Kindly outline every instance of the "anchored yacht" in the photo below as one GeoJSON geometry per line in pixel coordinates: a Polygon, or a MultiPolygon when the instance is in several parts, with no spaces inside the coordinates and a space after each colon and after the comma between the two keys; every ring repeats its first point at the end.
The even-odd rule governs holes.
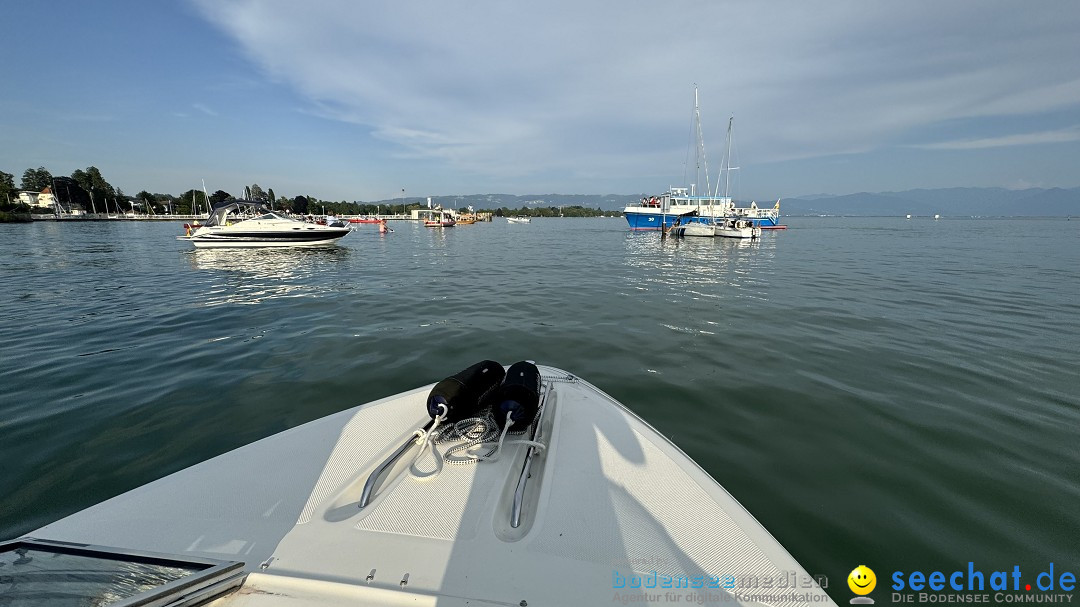
{"type": "Polygon", "coordinates": [[[286,217],[256,201],[237,200],[220,203],[214,206],[206,223],[198,226],[187,226],[187,235],[176,237],[180,240],[189,241],[198,248],[217,247],[269,247],[292,246],[317,246],[331,244],[350,233],[350,229],[342,222],[325,225],[302,221],[286,217]]]}

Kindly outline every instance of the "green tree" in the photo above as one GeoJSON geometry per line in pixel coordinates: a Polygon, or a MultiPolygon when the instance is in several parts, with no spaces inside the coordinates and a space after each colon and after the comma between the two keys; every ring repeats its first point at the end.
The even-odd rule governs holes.
{"type": "Polygon", "coordinates": [[[17,197],[17,192],[14,183],[14,175],[1,171],[0,172],[0,203],[6,204],[13,203],[17,197]]]}
{"type": "Polygon", "coordinates": [[[99,169],[93,165],[84,170],[78,169],[72,173],[71,178],[78,184],[80,188],[89,193],[90,197],[90,204],[87,210],[109,212],[110,207],[114,207],[119,202],[117,197],[122,196],[122,192],[118,193],[116,189],[103,178],[99,169]]]}
{"type": "Polygon", "coordinates": [[[257,184],[253,184],[249,187],[250,195],[250,199],[255,200],[262,201],[266,201],[266,194],[262,188],[257,184]]]}
{"type": "Polygon", "coordinates": [[[85,191],[91,191],[91,186],[90,179],[86,172],[81,169],[77,169],[71,174],[71,178],[85,191]]]}
{"type": "Polygon", "coordinates": [[[96,197],[99,193],[103,196],[113,197],[117,196],[117,192],[114,187],[105,180],[97,167],[91,166],[84,171],[80,169],[73,172],[71,176],[83,189],[89,192],[93,192],[96,197]]]}
{"type": "Polygon", "coordinates": [[[179,211],[176,210],[176,200],[174,196],[166,194],[155,193],[151,195],[153,196],[155,206],[159,207],[170,214],[175,214],[179,211]]]}
{"type": "Polygon", "coordinates": [[[272,203],[276,202],[276,200],[274,192],[272,188],[268,188],[267,191],[267,198],[270,203],[272,203]]]}
{"type": "Polygon", "coordinates": [[[296,196],[293,200],[292,205],[292,209],[294,213],[302,214],[306,214],[308,211],[308,207],[309,201],[307,197],[303,196],[296,196]]]}
{"type": "Polygon", "coordinates": [[[143,190],[136,195],[135,200],[141,203],[148,212],[164,212],[167,210],[167,206],[159,202],[157,196],[147,191],[143,190]]]}
{"type": "Polygon", "coordinates": [[[27,169],[23,174],[21,188],[23,190],[38,192],[42,191],[46,187],[50,187],[53,183],[53,177],[51,173],[42,166],[37,169],[27,169]]]}
{"type": "Polygon", "coordinates": [[[194,214],[193,210],[196,206],[200,207],[199,211],[205,211],[205,204],[203,200],[206,196],[200,191],[192,189],[185,192],[178,197],[175,202],[175,213],[183,215],[194,214]]]}
{"type": "Polygon", "coordinates": [[[92,207],[88,193],[72,178],[64,176],[53,177],[53,192],[61,206],[66,211],[71,211],[77,209],[81,209],[88,212],[91,211],[92,207]]]}
{"type": "Polygon", "coordinates": [[[229,193],[219,189],[210,196],[210,200],[213,205],[216,205],[220,203],[233,198],[229,193]]]}

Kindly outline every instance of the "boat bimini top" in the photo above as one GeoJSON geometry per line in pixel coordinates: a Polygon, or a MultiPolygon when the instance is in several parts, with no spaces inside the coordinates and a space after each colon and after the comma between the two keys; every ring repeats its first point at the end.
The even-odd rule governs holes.
{"type": "Polygon", "coordinates": [[[203,226],[209,227],[226,225],[230,222],[251,219],[286,219],[275,213],[265,204],[259,201],[238,200],[220,202],[213,207],[209,217],[203,226]]]}

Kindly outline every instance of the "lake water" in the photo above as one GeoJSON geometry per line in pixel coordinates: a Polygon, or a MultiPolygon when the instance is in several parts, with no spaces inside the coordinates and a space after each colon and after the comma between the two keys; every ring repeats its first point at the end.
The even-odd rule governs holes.
{"type": "Polygon", "coordinates": [[[401,221],[384,237],[367,224],[333,248],[309,250],[195,250],[174,239],[180,224],[128,222],[0,225],[0,539],[9,538],[212,456],[324,415],[434,381],[486,357],[508,364],[526,358],[572,371],[622,401],[686,451],[744,505],[810,572],[827,574],[837,602],[851,598],[843,579],[854,566],[866,563],[882,577],[895,570],[1003,570],[1080,569],[1080,221],[1038,220],[855,218],[787,218],[790,229],[751,243],[720,239],[662,240],[657,233],[629,233],[622,219],[543,219],[524,226],[497,221],[436,231],[401,221]]]}

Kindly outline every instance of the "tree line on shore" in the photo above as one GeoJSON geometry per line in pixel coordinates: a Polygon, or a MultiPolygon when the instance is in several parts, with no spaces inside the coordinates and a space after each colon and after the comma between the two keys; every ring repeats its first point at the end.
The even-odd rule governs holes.
{"type": "MultiPolygon", "coordinates": [[[[144,190],[131,197],[105,180],[97,166],[91,166],[74,171],[70,176],[54,176],[46,167],[29,168],[23,173],[20,185],[16,188],[13,174],[0,171],[0,210],[19,212],[31,212],[31,208],[18,198],[21,191],[40,193],[49,188],[64,213],[77,209],[89,213],[124,213],[129,211],[150,214],[187,215],[205,213],[216,203],[238,198],[225,191],[218,190],[211,194],[192,189],[178,195],[154,193],[144,190]]],[[[244,187],[243,198],[265,202],[277,209],[297,213],[309,213],[321,211],[324,206],[327,211],[344,212],[342,206],[353,203],[324,201],[309,196],[277,197],[272,189],[264,189],[257,184],[244,187]]],[[[369,205],[374,213],[376,205],[369,205]]]]}
{"type": "MultiPolygon", "coordinates": [[[[131,197],[105,180],[97,166],[91,166],[74,171],[70,176],[55,176],[43,166],[24,170],[19,188],[15,187],[14,175],[0,170],[0,212],[28,214],[34,210],[19,199],[19,191],[40,193],[49,187],[63,213],[79,209],[88,213],[121,213],[132,212],[162,215],[188,215],[206,213],[214,204],[239,198],[264,202],[276,210],[297,214],[370,215],[378,214],[408,214],[413,210],[427,208],[427,203],[421,199],[402,199],[400,203],[388,201],[372,203],[321,200],[304,194],[293,197],[276,196],[272,188],[263,188],[256,184],[245,186],[242,196],[236,197],[220,189],[210,194],[193,188],[179,195],[152,193],[144,190],[131,197]]],[[[592,217],[619,213],[576,205],[556,207],[534,207],[523,205],[519,210],[505,207],[478,210],[498,216],[559,217],[592,217]]]]}

